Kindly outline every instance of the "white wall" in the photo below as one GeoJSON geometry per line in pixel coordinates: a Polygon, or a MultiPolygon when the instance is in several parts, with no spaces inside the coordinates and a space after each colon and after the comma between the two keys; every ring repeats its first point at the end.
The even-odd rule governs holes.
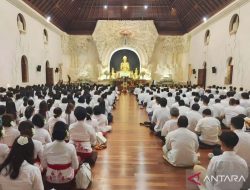
{"type": "MultiPolygon", "coordinates": [[[[1,0],[0,3],[0,71],[0,86],[6,86],[6,84],[14,85],[18,84],[22,85],[34,84],[38,84],[45,83],[45,65],[47,59],[50,63],[50,67],[56,68],[62,62],[62,58],[61,39],[60,34],[56,33],[36,19],[35,19],[24,12],[20,10],[6,0],[1,0]],[[26,55],[28,59],[29,75],[29,83],[22,84],[21,75],[21,59],[22,55],[26,55]],[[26,34],[20,35],[17,26],[17,16],[20,12],[23,15],[26,21],[26,26],[27,30],[26,34]],[[49,39],[49,43],[45,46],[43,39],[43,31],[45,27],[48,32],[49,39]],[[42,71],[37,73],[36,69],[37,65],[42,65],[42,71]]],[[[54,81],[57,82],[58,80],[58,74],[54,74],[54,81]]]]}
{"type": "MultiPolygon", "coordinates": [[[[250,89],[249,75],[250,69],[250,21],[249,23],[250,1],[245,1],[246,3],[242,5],[236,3],[232,5],[233,9],[228,12],[229,8],[227,8],[213,18],[211,23],[207,23],[191,32],[191,43],[189,57],[189,61],[194,69],[201,69],[203,66],[203,62],[206,61],[207,63],[207,85],[212,85],[214,84],[224,86],[224,79],[226,74],[226,70],[227,62],[228,57],[232,56],[234,60],[233,63],[234,67],[233,78],[233,86],[241,87],[240,86],[250,89]],[[229,36],[229,24],[232,16],[237,13],[240,18],[240,23],[238,31],[236,36],[229,36]],[[207,48],[204,44],[204,39],[205,33],[208,28],[211,34],[209,46],[208,44],[207,48]],[[217,72],[216,74],[212,74],[212,67],[216,66],[217,72]],[[222,17],[220,17],[220,14],[226,14],[222,17]]],[[[193,75],[192,80],[193,83],[197,83],[197,79],[193,75]]],[[[237,2],[244,2],[242,0],[237,2]]]]}

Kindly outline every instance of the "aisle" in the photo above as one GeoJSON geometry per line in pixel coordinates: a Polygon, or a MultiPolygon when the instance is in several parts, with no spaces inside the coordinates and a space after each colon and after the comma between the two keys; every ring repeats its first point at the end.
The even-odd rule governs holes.
{"type": "Polygon", "coordinates": [[[117,104],[117,109],[113,111],[114,116],[113,131],[108,137],[108,148],[105,150],[97,152],[99,153],[97,162],[93,170],[94,176],[94,182],[90,190],[158,190],[162,189],[167,190],[185,190],[185,169],[175,168],[166,163],[163,159],[161,149],[162,146],[160,141],[156,137],[149,133],[148,129],[139,125],[139,123],[147,119],[144,110],[139,109],[134,96],[130,95],[121,95],[118,103],[117,104]]]}

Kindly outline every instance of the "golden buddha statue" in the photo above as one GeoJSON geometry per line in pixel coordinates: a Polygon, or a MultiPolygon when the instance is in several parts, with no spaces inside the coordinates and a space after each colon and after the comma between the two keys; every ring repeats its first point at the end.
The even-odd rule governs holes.
{"type": "Polygon", "coordinates": [[[127,58],[125,55],[123,58],[123,61],[120,66],[120,71],[126,72],[130,71],[130,65],[128,61],[127,62],[127,58]]]}

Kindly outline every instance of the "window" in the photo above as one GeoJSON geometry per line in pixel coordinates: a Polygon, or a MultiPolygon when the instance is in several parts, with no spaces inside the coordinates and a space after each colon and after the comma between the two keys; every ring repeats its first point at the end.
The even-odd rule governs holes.
{"type": "Polygon", "coordinates": [[[44,43],[47,44],[48,42],[48,33],[46,29],[43,30],[43,35],[44,43]]]}
{"type": "Polygon", "coordinates": [[[209,44],[210,38],[210,30],[207,30],[205,34],[204,40],[204,44],[207,45],[209,44]]]}
{"type": "Polygon", "coordinates": [[[28,72],[28,61],[26,56],[24,54],[21,59],[21,67],[22,81],[23,83],[27,83],[29,79],[28,72]]]}
{"type": "Polygon", "coordinates": [[[19,13],[17,16],[17,26],[20,33],[25,33],[26,31],[26,23],[24,18],[22,14],[19,13]]]}
{"type": "Polygon", "coordinates": [[[230,85],[228,84],[232,84],[233,74],[233,58],[231,57],[229,57],[227,61],[227,67],[226,71],[225,84],[230,85]]]}
{"type": "Polygon", "coordinates": [[[240,15],[237,14],[233,15],[230,21],[229,30],[230,35],[233,35],[237,33],[239,26],[239,16],[240,15]]]}

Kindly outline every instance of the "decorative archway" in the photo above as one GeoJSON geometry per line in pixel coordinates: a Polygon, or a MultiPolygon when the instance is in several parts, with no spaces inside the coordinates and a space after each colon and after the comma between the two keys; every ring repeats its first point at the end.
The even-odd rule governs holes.
{"type": "Polygon", "coordinates": [[[123,56],[127,56],[128,60],[128,61],[130,64],[130,66],[131,70],[135,71],[136,67],[138,70],[140,74],[141,68],[141,59],[137,51],[132,48],[128,48],[127,46],[126,48],[122,47],[124,48],[119,48],[113,51],[110,56],[109,61],[109,69],[110,73],[113,67],[115,69],[115,71],[119,71],[120,67],[120,64],[122,61],[123,56]]]}
{"type": "Polygon", "coordinates": [[[21,58],[21,69],[22,81],[23,83],[27,83],[29,81],[28,68],[28,61],[26,56],[24,54],[21,58]]]}

